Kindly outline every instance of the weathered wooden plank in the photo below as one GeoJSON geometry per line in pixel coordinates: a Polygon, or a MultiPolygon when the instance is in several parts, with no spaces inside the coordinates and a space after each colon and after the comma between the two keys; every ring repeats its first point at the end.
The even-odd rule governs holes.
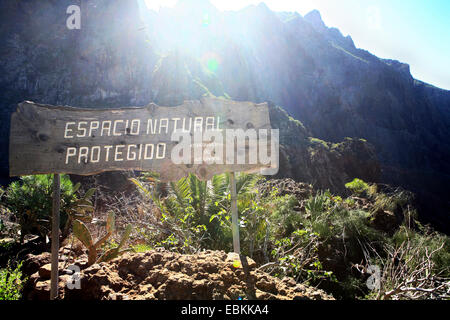
{"type": "MultiPolygon", "coordinates": [[[[163,181],[176,180],[192,172],[202,179],[210,179],[213,175],[224,172],[245,171],[249,172],[272,166],[259,163],[235,164],[209,164],[204,161],[188,164],[175,164],[171,156],[172,150],[179,142],[171,140],[174,130],[189,132],[192,138],[200,133],[213,132],[222,136],[225,143],[225,129],[270,129],[270,122],[267,104],[256,104],[248,102],[238,102],[213,98],[207,98],[197,101],[185,101],[183,105],[176,107],[164,107],[153,104],[140,108],[135,107],[116,109],[85,109],[62,106],[43,105],[27,101],[20,103],[16,112],[12,115],[11,122],[10,149],[10,176],[51,173],[67,173],[83,175],[89,175],[107,171],[128,170],[155,171],[160,173],[163,181]]],[[[255,137],[246,141],[248,145],[260,138],[255,137]]],[[[222,145],[224,156],[227,149],[222,145]]],[[[203,142],[202,149],[208,144],[203,142]]]]}
{"type": "Polygon", "coordinates": [[[59,249],[59,237],[60,215],[60,209],[61,203],[60,197],[61,193],[60,182],[60,178],[59,174],[55,174],[53,182],[52,209],[52,222],[51,245],[51,284],[50,299],[53,300],[58,298],[58,283],[59,275],[58,277],[59,249]]]}

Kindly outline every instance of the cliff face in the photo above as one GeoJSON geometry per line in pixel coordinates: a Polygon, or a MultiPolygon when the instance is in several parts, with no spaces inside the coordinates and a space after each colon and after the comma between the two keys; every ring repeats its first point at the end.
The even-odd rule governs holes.
{"type": "MultiPolygon", "coordinates": [[[[0,38],[4,44],[0,49],[0,116],[2,125],[0,129],[0,163],[3,177],[7,177],[9,119],[18,102],[32,100],[42,103],[83,107],[110,107],[144,105],[152,101],[162,105],[175,105],[186,99],[196,99],[204,95],[226,96],[236,100],[269,101],[284,108],[293,118],[301,120],[307,129],[280,111],[272,111],[272,117],[283,119],[277,124],[282,131],[282,174],[314,183],[321,187],[340,189],[348,179],[359,177],[402,186],[423,193],[424,202],[443,207],[449,203],[446,197],[450,181],[450,93],[413,79],[407,65],[392,60],[383,60],[355,47],[350,37],[345,37],[336,29],[326,27],[315,10],[304,17],[297,14],[272,12],[264,4],[249,7],[237,12],[219,12],[206,1],[182,1],[173,9],[165,9],[157,13],[144,10],[143,1],[82,0],[81,5],[82,22],[81,30],[67,30],[66,25],[66,9],[73,1],[60,0],[26,1],[5,0],[0,3],[0,38]],[[308,137],[315,137],[331,142],[327,143],[308,137]]],[[[443,214],[434,220],[448,226],[448,217],[443,214]]]]}
{"type": "Polygon", "coordinates": [[[365,181],[376,182],[380,180],[381,172],[374,147],[365,140],[348,138],[339,143],[331,143],[312,137],[310,132],[304,127],[302,123],[292,118],[281,108],[271,105],[269,110],[272,128],[280,130],[280,168],[278,177],[285,178],[292,178],[298,181],[309,182],[319,189],[329,189],[333,192],[340,193],[345,193],[344,185],[358,176],[365,181]]]}

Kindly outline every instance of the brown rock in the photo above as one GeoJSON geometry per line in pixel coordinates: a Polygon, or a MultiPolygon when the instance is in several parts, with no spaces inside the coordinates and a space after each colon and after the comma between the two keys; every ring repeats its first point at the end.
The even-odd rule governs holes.
{"type": "Polygon", "coordinates": [[[22,269],[24,274],[29,275],[33,274],[38,271],[40,267],[51,262],[51,255],[48,251],[38,255],[30,254],[27,255],[24,260],[22,269]]]}
{"type": "MultiPolygon", "coordinates": [[[[322,291],[298,285],[293,279],[287,278],[280,280],[262,272],[256,269],[256,263],[251,259],[232,253],[227,254],[221,251],[206,251],[191,255],[183,255],[162,250],[143,253],[128,253],[108,263],[95,264],[81,271],[81,290],[68,290],[65,285],[68,275],[60,276],[60,284],[61,296],[65,299],[127,300],[158,299],[197,299],[201,300],[220,299],[236,299],[240,297],[247,299],[333,299],[322,291]],[[237,267],[236,260],[240,263],[237,267]]],[[[43,280],[37,273],[34,278],[31,294],[26,295],[30,299],[36,299],[48,296],[50,280],[43,280]]],[[[49,274],[49,265],[45,265],[42,269],[43,276],[49,274]]]]}
{"type": "MultiPolygon", "coordinates": [[[[38,272],[41,279],[46,280],[50,279],[51,275],[51,262],[40,267],[38,272]]],[[[60,273],[63,268],[64,268],[64,263],[61,263],[60,261],[59,266],[60,273]]]]}
{"type": "Polygon", "coordinates": [[[371,222],[374,228],[378,230],[383,231],[389,234],[392,234],[398,226],[399,224],[397,218],[392,212],[386,211],[380,208],[372,213],[371,222]]]}

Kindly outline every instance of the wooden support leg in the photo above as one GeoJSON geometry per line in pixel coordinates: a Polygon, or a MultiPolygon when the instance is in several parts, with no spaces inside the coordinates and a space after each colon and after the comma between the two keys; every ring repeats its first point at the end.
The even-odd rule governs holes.
{"type": "Polygon", "coordinates": [[[239,226],[238,212],[237,205],[237,200],[236,185],[235,174],[233,171],[230,175],[230,180],[231,202],[232,220],[232,224],[233,244],[234,252],[240,254],[240,249],[239,226]]]}
{"type": "Polygon", "coordinates": [[[53,189],[52,221],[51,248],[51,285],[50,300],[58,299],[58,274],[59,252],[59,235],[60,213],[60,174],[54,174],[53,189]]]}

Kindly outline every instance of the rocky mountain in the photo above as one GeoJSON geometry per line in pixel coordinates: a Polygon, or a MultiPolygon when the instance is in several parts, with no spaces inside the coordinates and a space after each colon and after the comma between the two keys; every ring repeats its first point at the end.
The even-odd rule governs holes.
{"type": "Polygon", "coordinates": [[[272,122],[282,130],[282,175],[313,183],[320,187],[342,190],[344,183],[355,177],[401,186],[418,193],[423,209],[422,218],[435,223],[444,229],[449,227],[450,143],[450,93],[412,78],[407,64],[378,58],[366,51],[356,48],[350,36],[345,37],[336,29],[327,27],[316,10],[302,17],[297,13],[274,13],[265,5],[251,6],[236,12],[220,12],[205,0],[184,0],[172,9],[163,9],[157,13],[146,9],[143,1],[81,0],[81,30],[69,30],[66,26],[66,9],[74,1],[62,0],[23,1],[5,0],[0,3],[0,38],[4,44],[0,49],[0,118],[2,122],[0,137],[0,161],[2,177],[7,177],[9,117],[20,101],[29,100],[47,104],[92,107],[142,106],[152,101],[162,105],[175,106],[187,99],[197,99],[205,95],[223,96],[232,99],[271,103],[272,122]]]}

